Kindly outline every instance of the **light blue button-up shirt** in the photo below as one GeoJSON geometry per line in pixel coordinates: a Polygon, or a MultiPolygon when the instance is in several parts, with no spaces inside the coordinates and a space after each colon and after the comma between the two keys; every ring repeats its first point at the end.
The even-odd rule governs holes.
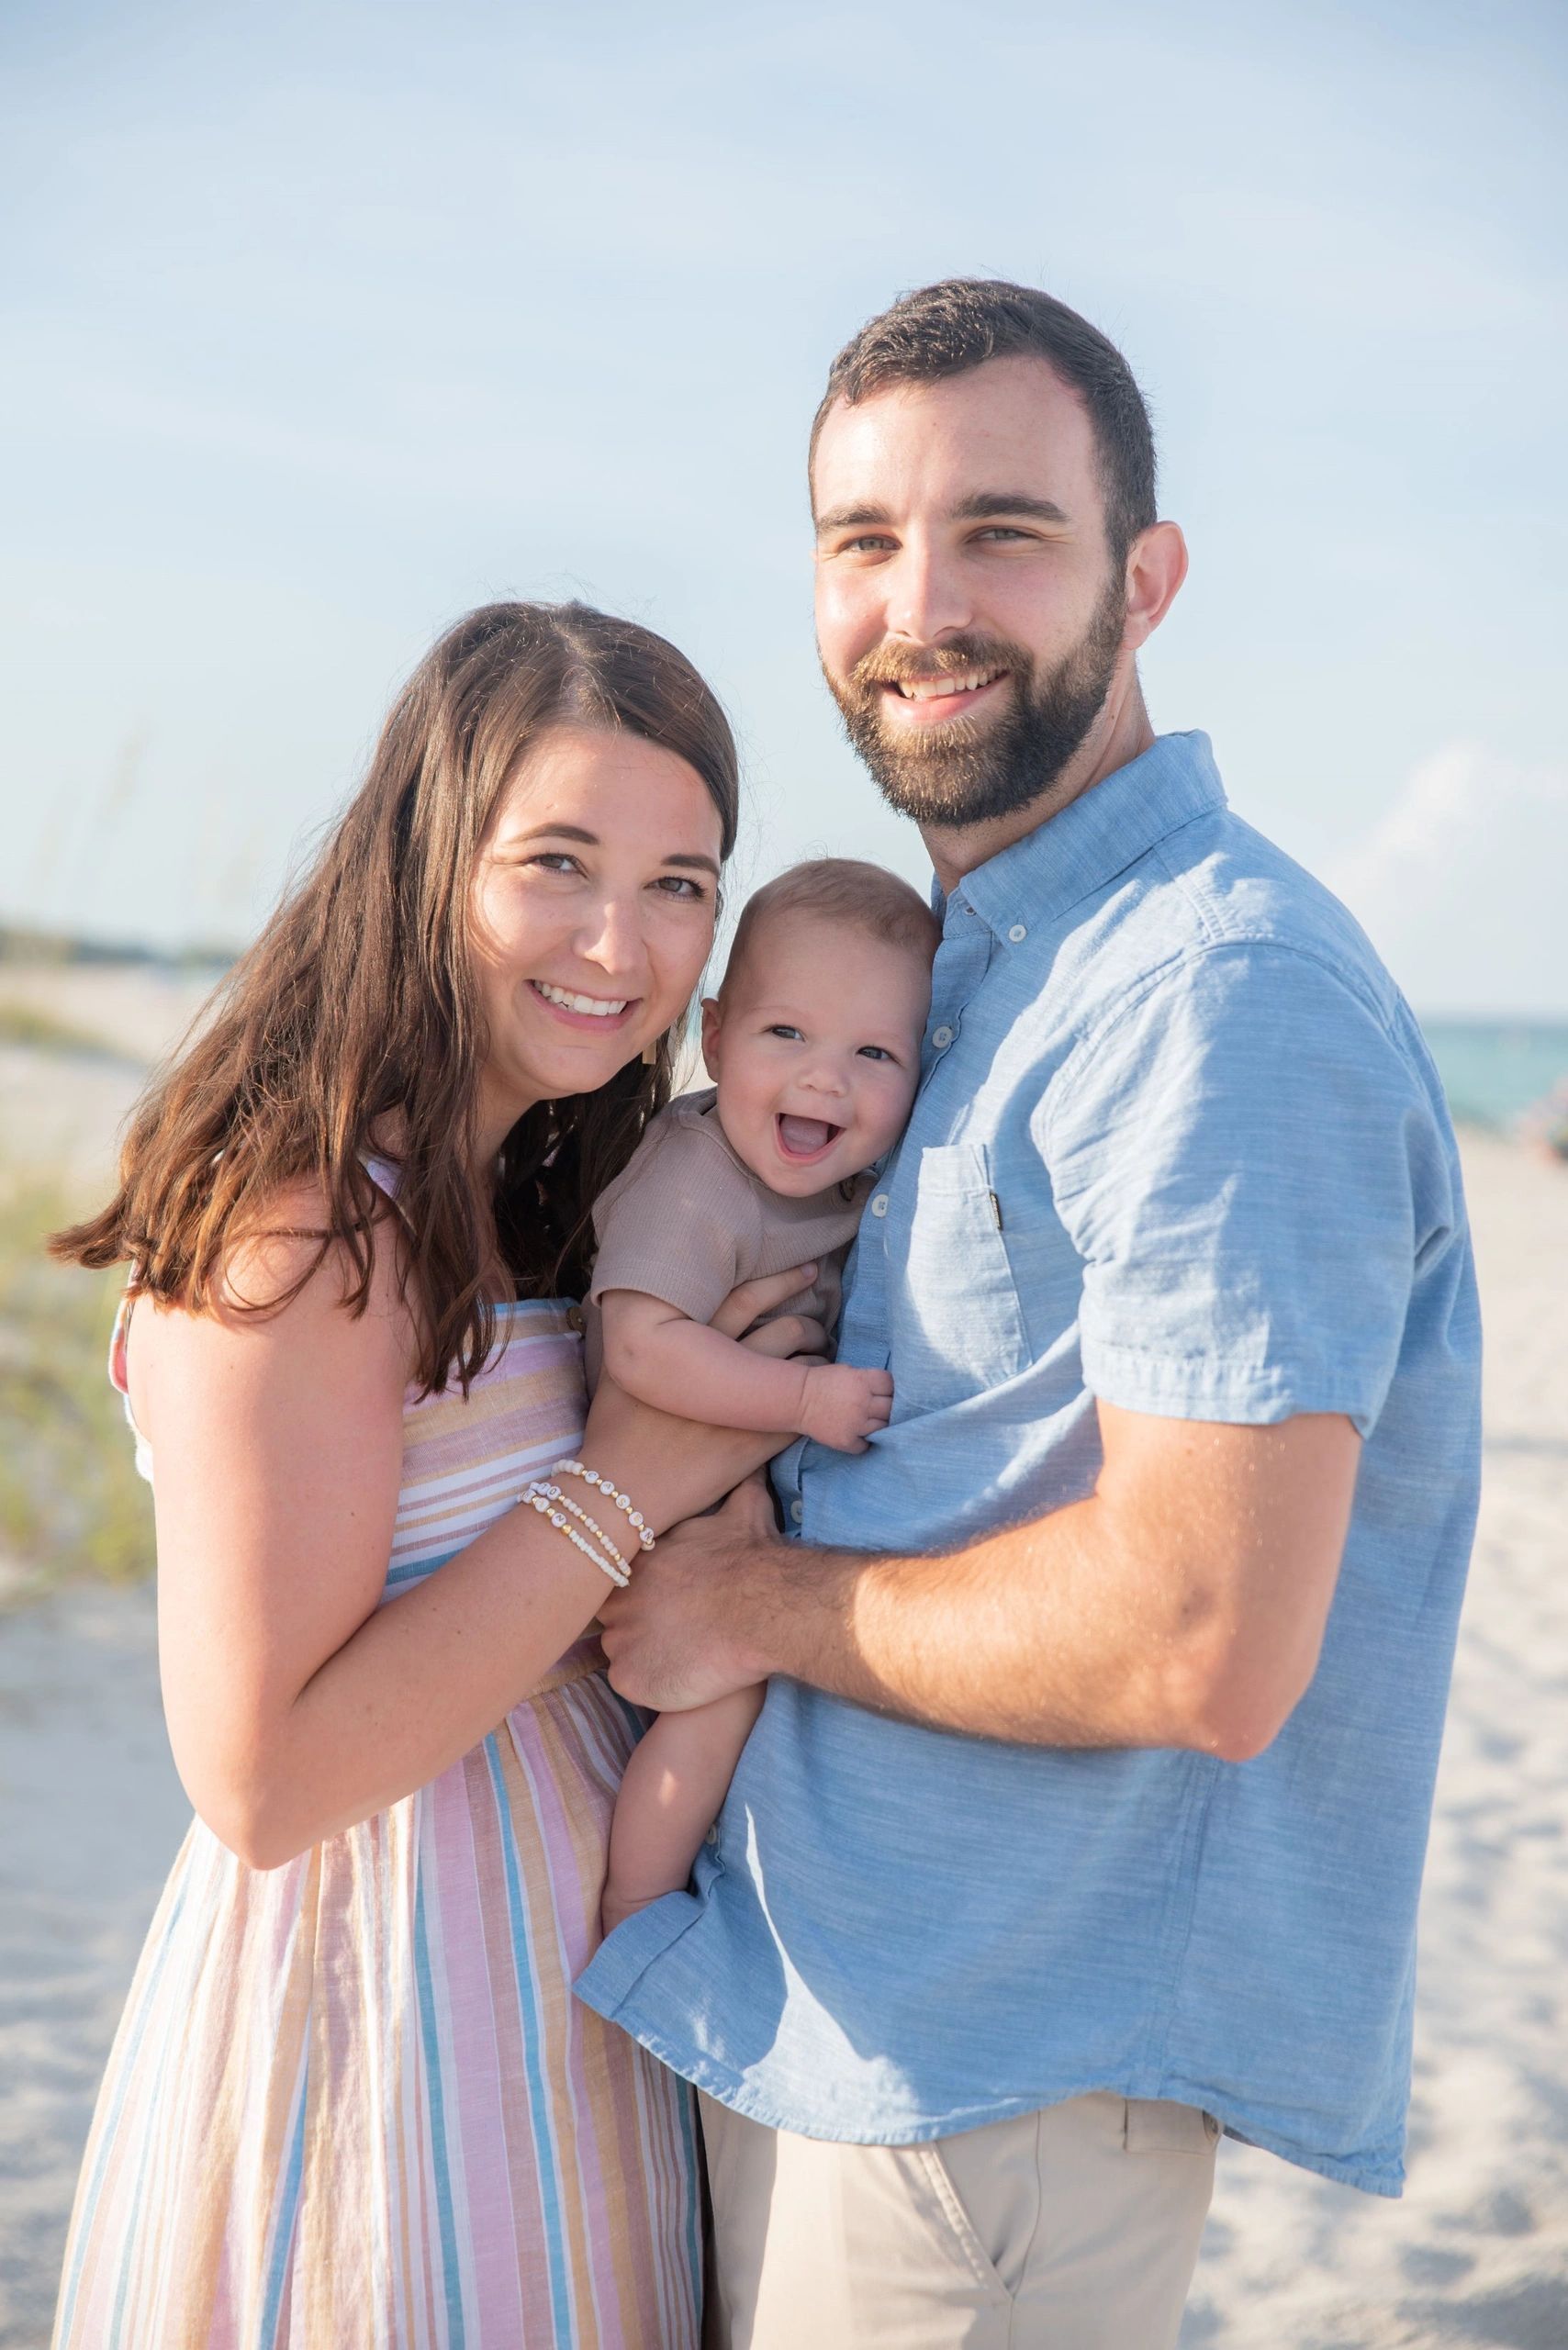
{"type": "Polygon", "coordinates": [[[907,1134],[876,1190],[849,1269],[840,1357],[893,1371],[893,1421],[860,1458],[799,1445],[778,1468],[788,1513],[809,1542],[899,1552],[934,1550],[1086,1495],[1101,1463],[1095,1403],[1198,1420],[1266,1425],[1302,1412],[1347,1414],[1365,1439],[1346,1553],[1315,1681],[1271,1747],[1239,1766],[1198,1752],[1014,1747],[892,1721],[785,1679],[775,1682],[694,1883],[622,1926],[588,1970],[583,1996],[710,2093],[773,2127],[857,2143],[912,2143],[1096,2089],[1189,2102],[1307,2168],[1382,2193],[1398,2192],[1408,2090],[1417,1897],[1478,1479],[1479,1326],[1459,1165],[1439,1082],[1410,1013],[1354,922],[1313,879],[1229,812],[1204,736],[1170,736],[962,881],[946,903],[922,1087],[907,1134]]]}

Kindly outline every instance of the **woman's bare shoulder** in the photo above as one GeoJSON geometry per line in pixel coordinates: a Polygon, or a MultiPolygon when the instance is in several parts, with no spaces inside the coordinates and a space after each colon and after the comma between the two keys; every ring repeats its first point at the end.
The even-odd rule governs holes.
{"type": "Polygon", "coordinates": [[[367,1348],[394,1358],[403,1373],[410,1370],[417,1348],[403,1228],[388,1198],[377,1190],[370,1219],[358,1234],[358,1248],[334,1234],[327,1192],[318,1179],[304,1179],[284,1184],[246,1214],[226,1254],[210,1292],[196,1311],[149,1298],[139,1302],[137,1320],[174,1333],[269,1337],[292,1347],[314,1332],[356,1353],[367,1348]]]}

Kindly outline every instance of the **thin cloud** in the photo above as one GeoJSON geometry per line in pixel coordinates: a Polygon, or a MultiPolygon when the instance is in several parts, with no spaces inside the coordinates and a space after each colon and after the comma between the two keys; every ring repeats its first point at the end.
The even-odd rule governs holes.
{"type": "Polygon", "coordinates": [[[1475,742],[1444,745],[1414,767],[1384,814],[1328,873],[1327,878],[1372,936],[1411,997],[1427,1007],[1523,1015],[1560,1006],[1568,991],[1568,926],[1562,901],[1563,877],[1568,874],[1568,767],[1517,763],[1475,742]]]}

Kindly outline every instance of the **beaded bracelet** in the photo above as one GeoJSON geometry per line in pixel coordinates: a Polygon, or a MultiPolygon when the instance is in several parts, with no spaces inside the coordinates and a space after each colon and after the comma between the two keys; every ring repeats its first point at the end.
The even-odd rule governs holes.
{"type": "Polygon", "coordinates": [[[624,1588],[630,1580],[629,1573],[620,1569],[594,1544],[575,1529],[565,1514],[554,1508],[542,1487],[532,1483],[522,1496],[523,1502],[547,1516],[550,1522],[586,1557],[591,1560],[618,1588],[624,1588]]]}
{"type": "Polygon", "coordinates": [[[575,1459],[562,1460],[554,1464],[554,1473],[577,1476],[600,1491],[625,1514],[644,1551],[651,1551],[655,1546],[655,1537],[640,1512],[633,1507],[628,1494],[616,1489],[612,1482],[575,1459]]]}
{"type": "Polygon", "coordinates": [[[544,1494],[596,1537],[620,1571],[629,1577],[631,1565],[619,1548],[592,1516],[571,1497],[564,1494],[558,1485],[547,1481],[534,1481],[532,1490],[544,1494]]]}

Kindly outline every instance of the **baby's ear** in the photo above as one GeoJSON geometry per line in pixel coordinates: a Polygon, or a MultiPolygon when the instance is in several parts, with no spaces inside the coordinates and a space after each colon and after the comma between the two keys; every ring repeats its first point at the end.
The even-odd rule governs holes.
{"type": "Polygon", "coordinates": [[[722,1015],[719,999],[710,997],[702,1000],[700,1007],[702,1053],[709,1075],[717,1080],[722,1015]]]}

